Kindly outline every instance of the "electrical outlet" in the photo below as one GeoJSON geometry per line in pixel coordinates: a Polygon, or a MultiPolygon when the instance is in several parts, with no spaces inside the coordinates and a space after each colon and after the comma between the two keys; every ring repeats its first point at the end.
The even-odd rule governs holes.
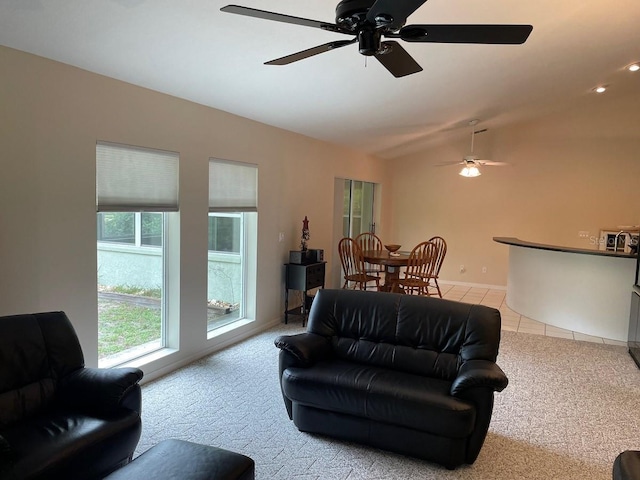
{"type": "Polygon", "coordinates": [[[487,272],[487,267],[485,266],[483,266],[481,270],[483,274],[486,274],[487,272]]]}
{"type": "Polygon", "coordinates": [[[464,273],[465,271],[465,267],[464,265],[460,265],[459,271],[461,272],[459,273],[464,273]]]}
{"type": "Polygon", "coordinates": [[[279,232],[279,241],[281,244],[284,240],[285,236],[284,232],[279,232]]]}

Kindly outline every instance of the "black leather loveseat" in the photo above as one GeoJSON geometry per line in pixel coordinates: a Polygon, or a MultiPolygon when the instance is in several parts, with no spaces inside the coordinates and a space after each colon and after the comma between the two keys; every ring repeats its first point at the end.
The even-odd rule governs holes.
{"type": "Polygon", "coordinates": [[[486,437],[492,413],[494,391],[502,391],[507,385],[507,377],[495,363],[499,346],[501,321],[499,311],[492,308],[432,298],[389,293],[328,289],[318,291],[311,309],[306,333],[278,337],[275,343],[281,349],[279,364],[281,387],[287,411],[299,430],[332,436],[434,461],[450,468],[475,461],[486,437]]]}
{"type": "Polygon", "coordinates": [[[130,460],[141,435],[141,390],[138,383],[142,376],[142,371],[132,368],[108,369],[84,368],[83,354],[76,333],[64,312],[44,313],[0,317],[0,479],[63,479],[68,480],[101,478],[130,460]]]}

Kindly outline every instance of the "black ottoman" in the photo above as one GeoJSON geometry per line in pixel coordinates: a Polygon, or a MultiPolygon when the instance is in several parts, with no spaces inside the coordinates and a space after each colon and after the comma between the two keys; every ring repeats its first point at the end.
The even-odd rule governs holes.
{"type": "Polygon", "coordinates": [[[174,439],[170,439],[161,442],[136,458],[132,462],[110,474],[104,479],[115,480],[134,479],[138,480],[146,478],[156,480],[172,479],[189,480],[224,480],[228,479],[253,480],[255,472],[255,464],[252,459],[244,455],[205,445],[174,439]]]}
{"type": "Polygon", "coordinates": [[[619,454],[615,460],[613,466],[613,480],[640,480],[640,451],[634,451],[628,450],[619,454]]]}

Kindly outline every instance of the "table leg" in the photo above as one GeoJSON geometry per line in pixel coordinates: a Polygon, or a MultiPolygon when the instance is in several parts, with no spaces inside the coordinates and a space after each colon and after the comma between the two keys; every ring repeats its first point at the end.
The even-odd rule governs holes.
{"type": "Polygon", "coordinates": [[[289,311],[288,304],[289,304],[288,299],[288,288],[285,288],[285,310],[284,314],[285,324],[289,323],[288,322],[288,309],[289,311]]]}
{"type": "Polygon", "coordinates": [[[399,278],[400,267],[385,266],[385,283],[380,287],[380,291],[391,292],[394,284],[399,278]]]}

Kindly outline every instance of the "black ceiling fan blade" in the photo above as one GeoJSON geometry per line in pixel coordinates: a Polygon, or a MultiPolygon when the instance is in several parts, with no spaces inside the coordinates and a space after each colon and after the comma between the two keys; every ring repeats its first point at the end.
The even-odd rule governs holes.
{"type": "Polygon", "coordinates": [[[266,62],[265,65],[286,65],[318,54],[327,52],[331,50],[355,43],[357,39],[352,40],[336,41],[328,43],[302,51],[276,59],[266,62]]]}
{"type": "MultiPolygon", "coordinates": [[[[525,42],[534,28],[530,25],[409,25],[401,29],[397,35],[401,39],[410,42],[460,43],[481,44],[521,44],[525,42]]],[[[395,39],[396,35],[386,35],[395,39]]]]}
{"type": "Polygon", "coordinates": [[[311,27],[341,33],[351,33],[339,27],[338,25],[327,22],[320,21],[298,17],[272,12],[235,5],[228,5],[221,8],[221,12],[232,13],[257,18],[298,25],[311,27]]]}
{"type": "Polygon", "coordinates": [[[367,13],[367,20],[372,23],[378,24],[383,23],[387,24],[391,29],[397,29],[404,25],[409,15],[410,15],[427,1],[425,0],[377,0],[371,7],[367,13]],[[376,18],[387,20],[387,22],[379,22],[376,18]]]}
{"type": "Polygon", "coordinates": [[[381,44],[387,49],[383,50],[387,53],[379,53],[375,55],[375,58],[392,74],[397,78],[416,73],[424,70],[399,43],[394,41],[386,41],[381,44]]]}

